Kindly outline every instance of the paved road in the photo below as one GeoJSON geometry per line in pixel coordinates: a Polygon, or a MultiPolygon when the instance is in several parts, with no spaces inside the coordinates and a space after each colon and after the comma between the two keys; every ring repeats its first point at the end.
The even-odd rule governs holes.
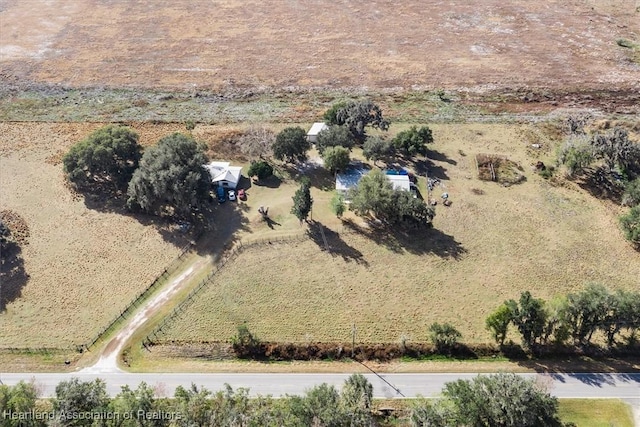
{"type": "MultiPolygon", "coordinates": [[[[76,373],[0,373],[0,381],[11,386],[21,380],[35,380],[42,391],[42,396],[53,396],[57,383],[75,376],[83,380],[101,378],[106,381],[109,394],[116,395],[124,384],[135,388],[140,382],[144,381],[163,390],[166,396],[172,396],[177,385],[190,386],[191,382],[213,391],[221,390],[226,382],[234,388],[244,387],[249,388],[252,395],[264,395],[281,396],[287,394],[302,394],[306,389],[324,382],[340,387],[349,374],[262,374],[240,373],[201,374],[185,373],[162,374],[113,372],[95,373],[80,372],[76,373]]],[[[530,378],[535,377],[546,386],[551,394],[560,398],[618,398],[633,401],[640,398],[640,374],[520,374],[530,378]]],[[[444,383],[460,379],[470,379],[478,374],[384,374],[383,378],[401,391],[401,395],[384,381],[372,374],[366,376],[374,387],[374,395],[378,398],[413,397],[420,395],[427,397],[435,396],[442,390],[444,383]]]]}

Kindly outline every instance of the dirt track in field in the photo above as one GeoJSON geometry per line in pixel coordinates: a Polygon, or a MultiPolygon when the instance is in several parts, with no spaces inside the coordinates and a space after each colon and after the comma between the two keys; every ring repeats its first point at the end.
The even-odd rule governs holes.
{"type": "Polygon", "coordinates": [[[266,0],[206,0],[135,2],[123,0],[86,0],[64,1],[6,0],[0,4],[0,66],[5,82],[55,83],[73,86],[156,87],[190,90],[197,88],[217,90],[239,88],[348,88],[383,89],[440,88],[448,89],[543,88],[638,89],[640,65],[631,61],[629,53],[615,43],[620,37],[636,41],[640,38],[640,2],[636,0],[550,0],[536,3],[527,0],[415,1],[376,0],[364,3],[345,0],[266,0]]]}

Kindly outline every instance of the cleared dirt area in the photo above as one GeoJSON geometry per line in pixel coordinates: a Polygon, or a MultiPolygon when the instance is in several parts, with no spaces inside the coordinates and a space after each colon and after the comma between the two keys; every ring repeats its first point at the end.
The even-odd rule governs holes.
{"type": "MultiPolygon", "coordinates": [[[[435,198],[446,190],[453,205],[449,208],[438,205],[434,231],[382,237],[351,231],[327,211],[331,192],[314,189],[313,219],[327,226],[328,243],[337,249],[337,256],[322,251],[323,242],[319,239],[287,244],[274,242],[246,250],[237,260],[222,271],[215,283],[207,288],[181,318],[169,328],[166,338],[170,340],[225,341],[234,335],[237,325],[244,323],[263,340],[286,341],[350,341],[354,322],[359,342],[399,342],[404,335],[408,340],[423,341],[427,340],[427,326],[434,321],[449,321],[459,328],[467,342],[487,342],[490,338],[484,327],[484,318],[504,299],[517,298],[522,291],[529,290],[537,297],[547,298],[580,289],[589,282],[600,282],[612,288],[636,289],[640,275],[638,253],[627,244],[618,228],[616,217],[621,209],[612,203],[595,199],[574,182],[562,181],[554,186],[532,172],[532,166],[539,158],[547,161],[552,144],[538,127],[519,125],[436,125],[432,126],[436,143],[432,145],[430,175],[439,177],[443,185],[434,188],[435,198]],[[508,187],[477,179],[474,158],[477,153],[499,154],[522,165],[526,182],[508,187]],[[531,142],[541,143],[541,149],[531,149],[531,142]]],[[[275,189],[252,187],[249,198],[251,229],[266,237],[270,231],[257,218],[254,209],[261,204],[269,206],[277,225],[272,233],[293,232],[301,228],[289,213],[292,187],[288,184],[275,189]]]]}
{"type": "Polygon", "coordinates": [[[84,343],[115,316],[156,277],[187,242],[185,236],[176,232],[170,224],[155,226],[148,219],[138,218],[105,208],[99,201],[87,200],[71,192],[65,184],[60,159],[63,152],[98,125],[34,124],[14,124],[0,123],[0,180],[2,188],[0,210],[10,210],[23,218],[29,229],[29,244],[22,247],[23,273],[2,281],[2,294],[11,298],[6,302],[6,310],[0,314],[0,347],[65,348],[84,343]]]}
{"type": "Polygon", "coordinates": [[[640,6],[635,0],[582,0],[533,2],[525,0],[479,0],[469,2],[386,0],[356,3],[347,0],[287,1],[206,0],[137,2],[122,0],[91,0],[61,1],[7,0],[0,4],[1,33],[0,54],[4,81],[59,83],[74,86],[149,87],[233,89],[238,88],[328,88],[409,89],[418,87],[491,89],[497,87],[604,88],[638,88],[638,67],[624,48],[615,44],[619,37],[638,42],[640,6]]]}

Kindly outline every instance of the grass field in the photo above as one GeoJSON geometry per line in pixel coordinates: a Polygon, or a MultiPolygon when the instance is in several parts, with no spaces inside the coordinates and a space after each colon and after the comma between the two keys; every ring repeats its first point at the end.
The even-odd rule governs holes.
{"type": "Polygon", "coordinates": [[[633,427],[634,423],[632,413],[629,405],[622,401],[613,399],[559,399],[559,414],[562,421],[575,423],[578,427],[633,427]]]}
{"type": "Polygon", "coordinates": [[[85,342],[113,318],[157,276],[187,242],[184,235],[173,232],[171,226],[155,226],[146,218],[137,218],[104,208],[102,203],[87,201],[69,191],[65,183],[60,162],[61,152],[98,125],[16,124],[0,123],[0,180],[2,184],[0,207],[14,211],[24,218],[30,230],[29,243],[22,250],[24,274],[1,282],[6,311],[0,313],[0,348],[66,348],[85,342]]]}
{"type": "MultiPolygon", "coordinates": [[[[357,329],[357,342],[397,342],[404,336],[409,340],[424,341],[427,337],[426,326],[435,321],[448,321],[460,328],[466,342],[485,342],[490,339],[483,327],[484,317],[504,299],[515,298],[526,289],[543,298],[577,290],[589,282],[600,282],[613,288],[634,289],[640,276],[639,254],[626,244],[616,224],[617,205],[595,199],[573,182],[565,181],[555,186],[532,173],[531,166],[538,158],[547,161],[552,148],[551,133],[525,125],[433,125],[435,142],[432,148],[430,173],[441,178],[444,186],[435,188],[435,197],[446,190],[454,204],[449,208],[438,206],[433,230],[409,235],[371,236],[366,232],[352,232],[329,213],[328,202],[332,194],[315,187],[313,218],[336,232],[328,232],[330,242],[341,254],[333,256],[321,250],[322,243],[311,240],[299,243],[266,245],[249,249],[219,275],[217,281],[198,296],[197,301],[168,331],[166,338],[180,340],[228,340],[234,333],[237,325],[245,322],[261,339],[281,341],[350,341],[354,322],[357,329]],[[476,179],[474,157],[479,152],[505,155],[523,166],[526,182],[508,188],[476,179]],[[531,142],[543,143],[540,149],[530,149],[531,142]]],[[[251,187],[248,205],[250,232],[260,237],[300,232],[300,226],[289,213],[293,183],[286,181],[277,188],[251,187]],[[258,220],[255,208],[261,204],[268,205],[277,226],[272,230],[258,220]]],[[[253,238],[248,231],[242,238],[253,238]]]]}
{"type": "MultiPolygon", "coordinates": [[[[313,174],[314,219],[341,234],[330,238],[345,256],[332,257],[311,241],[250,249],[225,271],[173,329],[168,337],[199,340],[226,340],[234,333],[237,323],[246,321],[263,339],[310,340],[348,340],[355,322],[359,341],[398,341],[403,334],[409,339],[424,340],[426,325],[435,320],[449,320],[459,326],[468,342],[487,341],[482,325],[485,314],[504,298],[516,297],[521,290],[529,289],[542,298],[577,289],[590,280],[626,288],[636,285],[640,270],[636,252],[624,243],[616,224],[617,206],[596,200],[571,181],[554,186],[534,175],[529,166],[540,158],[547,162],[554,133],[549,125],[441,124],[432,126],[436,143],[432,146],[430,173],[440,178],[453,203],[451,208],[438,207],[434,229],[425,236],[392,236],[383,240],[352,232],[330,213],[328,205],[333,178],[321,169],[313,174]],[[478,153],[503,154],[523,165],[527,182],[507,188],[475,179],[474,156],[478,153]],[[541,143],[541,149],[531,151],[530,143],[541,143]]],[[[29,244],[23,249],[24,269],[29,279],[15,285],[19,292],[0,317],[3,326],[0,347],[65,348],[82,342],[99,330],[154,278],[176,254],[185,237],[144,220],[114,212],[72,194],[65,186],[59,161],[67,148],[100,124],[1,123],[0,174],[3,189],[0,208],[17,212],[30,228],[29,244]]],[[[305,230],[289,212],[297,172],[280,167],[280,180],[250,187],[246,203],[221,205],[218,214],[238,217],[223,235],[246,241],[301,233],[305,230]],[[257,209],[260,205],[269,206],[273,229],[261,221],[257,209]]],[[[214,142],[231,127],[198,125],[193,136],[214,145],[211,153],[227,160],[237,152],[232,145],[214,142]]],[[[184,129],[182,124],[133,124],[144,145],[153,144],[163,135],[184,129]]],[[[408,126],[393,124],[392,133],[408,126]]]]}

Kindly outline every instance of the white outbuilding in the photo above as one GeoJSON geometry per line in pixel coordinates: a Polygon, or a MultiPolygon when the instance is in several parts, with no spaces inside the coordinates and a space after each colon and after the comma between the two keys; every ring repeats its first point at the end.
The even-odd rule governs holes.
{"type": "Polygon", "coordinates": [[[211,177],[211,182],[213,186],[216,186],[231,189],[236,189],[240,180],[242,167],[240,166],[231,166],[229,162],[213,161],[203,167],[207,169],[211,177]]]}
{"type": "Polygon", "coordinates": [[[316,122],[318,123],[314,123],[310,129],[307,134],[307,140],[311,143],[316,143],[317,141],[317,137],[320,132],[326,129],[328,129],[328,126],[323,122],[316,122]]]}

